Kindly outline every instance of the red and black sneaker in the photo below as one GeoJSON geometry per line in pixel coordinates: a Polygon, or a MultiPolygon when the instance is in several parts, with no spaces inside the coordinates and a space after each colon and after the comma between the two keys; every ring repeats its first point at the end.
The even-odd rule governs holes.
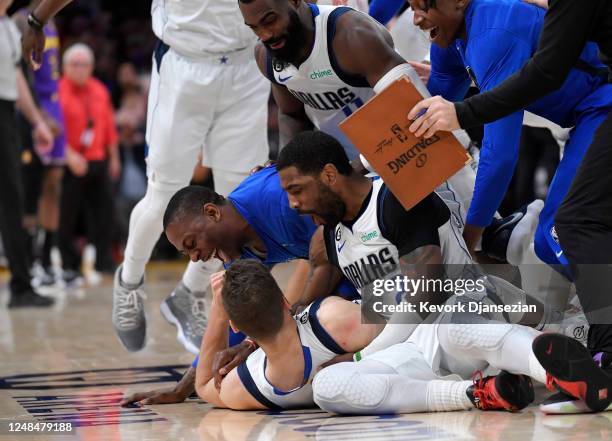
{"type": "Polygon", "coordinates": [[[516,375],[502,370],[498,375],[494,376],[482,377],[482,372],[477,372],[473,378],[474,384],[468,388],[467,394],[475,407],[481,410],[506,410],[512,412],[518,411],[526,407],[534,401],[534,392],[532,383],[530,377],[523,375],[516,375]]]}
{"type": "Polygon", "coordinates": [[[608,407],[612,401],[612,378],[594,362],[590,353],[581,343],[565,335],[550,333],[539,335],[532,344],[533,352],[547,373],[547,387],[551,390],[558,390],[577,398],[584,400],[588,408],[596,412],[602,411],[608,407]]]}

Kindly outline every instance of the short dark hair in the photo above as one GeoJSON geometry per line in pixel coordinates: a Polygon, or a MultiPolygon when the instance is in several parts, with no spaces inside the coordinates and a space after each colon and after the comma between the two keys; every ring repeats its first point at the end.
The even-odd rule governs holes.
{"type": "Polygon", "coordinates": [[[249,336],[255,339],[263,339],[275,335],[281,328],[284,316],[284,295],[271,274],[269,269],[260,262],[253,259],[242,259],[236,261],[226,270],[222,296],[223,304],[229,318],[236,327],[249,336]]]}
{"type": "Polygon", "coordinates": [[[320,173],[326,164],[333,164],[342,175],[350,175],[353,171],[347,155],[339,141],[333,137],[321,131],[304,131],[295,136],[280,152],[276,166],[278,171],[289,167],[294,166],[302,173],[312,175],[320,173]]]}
{"type": "Polygon", "coordinates": [[[224,205],[226,201],[224,197],[218,194],[212,190],[206,187],[194,185],[191,185],[183,188],[173,195],[169,202],[164,214],[163,221],[163,228],[166,229],[170,223],[183,220],[187,215],[197,215],[201,212],[203,204],[212,203],[219,205],[224,205]]]}

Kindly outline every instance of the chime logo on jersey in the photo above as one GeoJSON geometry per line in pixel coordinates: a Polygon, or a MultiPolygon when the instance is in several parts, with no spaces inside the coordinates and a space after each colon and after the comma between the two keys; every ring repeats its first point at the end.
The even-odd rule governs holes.
{"type": "Polygon", "coordinates": [[[287,90],[299,100],[306,105],[318,110],[325,111],[340,110],[346,105],[352,102],[356,97],[355,93],[351,91],[348,87],[344,87],[340,88],[335,91],[321,92],[301,92],[292,90],[288,86],[287,90]]]}
{"type": "Polygon", "coordinates": [[[310,79],[314,80],[327,77],[333,76],[333,72],[330,68],[325,70],[316,70],[309,75],[310,79]]]}
{"type": "Polygon", "coordinates": [[[369,254],[353,262],[348,265],[342,266],[342,271],[357,289],[359,289],[372,283],[374,280],[383,278],[388,274],[396,269],[397,265],[389,247],[385,247],[377,252],[369,254]]]}
{"type": "Polygon", "coordinates": [[[375,230],[365,233],[360,233],[360,238],[361,242],[365,243],[379,237],[379,232],[376,230],[375,230]]]}

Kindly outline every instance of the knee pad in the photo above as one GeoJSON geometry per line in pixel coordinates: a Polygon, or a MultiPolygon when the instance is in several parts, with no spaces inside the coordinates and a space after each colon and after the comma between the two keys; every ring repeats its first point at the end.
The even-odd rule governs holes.
{"type": "Polygon", "coordinates": [[[385,375],[362,374],[354,370],[346,369],[346,362],[325,368],[314,377],[313,384],[313,397],[316,404],[324,411],[341,414],[376,414],[379,407],[389,393],[389,381],[385,375]]]}
{"type": "Polygon", "coordinates": [[[444,349],[454,349],[457,351],[466,351],[470,349],[475,348],[486,350],[497,350],[501,348],[505,338],[512,330],[512,325],[505,323],[497,323],[489,322],[489,324],[456,324],[440,325],[439,331],[439,339],[442,346],[451,346],[444,349]]]}

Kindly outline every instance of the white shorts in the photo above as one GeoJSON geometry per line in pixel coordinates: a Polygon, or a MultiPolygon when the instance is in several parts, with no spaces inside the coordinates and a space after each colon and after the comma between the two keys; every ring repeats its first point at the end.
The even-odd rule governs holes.
{"type": "Polygon", "coordinates": [[[270,84],[260,73],[253,56],[253,47],[238,51],[196,59],[186,58],[170,48],[161,59],[159,70],[154,56],[148,106],[146,139],[148,145],[147,172],[149,183],[162,189],[171,189],[183,187],[189,183],[199,153],[202,153],[203,165],[228,172],[246,173],[254,166],[264,163],[268,158],[267,121],[270,84]]]}

